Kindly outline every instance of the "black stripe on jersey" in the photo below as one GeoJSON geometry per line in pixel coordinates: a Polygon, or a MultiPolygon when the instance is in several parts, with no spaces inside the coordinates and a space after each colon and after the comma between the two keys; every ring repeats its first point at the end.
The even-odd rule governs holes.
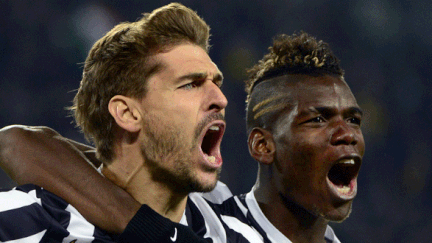
{"type": "MultiPolygon", "coordinates": [[[[185,212],[188,225],[199,237],[204,238],[204,235],[207,233],[205,225],[205,221],[201,213],[201,212],[192,201],[188,196],[185,212]]],[[[205,238],[208,242],[213,243],[213,240],[209,238],[205,238]]]]}
{"type": "Polygon", "coordinates": [[[238,207],[235,201],[233,196],[223,202],[222,204],[214,204],[206,199],[205,199],[210,206],[216,214],[223,226],[226,232],[227,242],[238,243],[249,243],[249,241],[240,233],[231,229],[224,221],[221,217],[221,215],[227,216],[231,216],[236,218],[243,223],[250,225],[248,221],[242,212],[238,207]]]}
{"type": "MultiPolygon", "coordinates": [[[[34,191],[38,199],[40,199],[41,205],[36,202],[30,205],[6,211],[0,212],[1,215],[0,220],[3,220],[7,222],[0,222],[0,242],[3,241],[14,240],[30,236],[43,231],[47,230],[40,242],[46,243],[57,242],[62,242],[64,238],[70,235],[68,228],[71,221],[71,213],[65,209],[70,205],[61,198],[37,186],[28,184],[28,185],[19,186],[14,189],[17,191],[21,191],[28,194],[29,192],[34,191]]],[[[99,228],[95,227],[93,234],[94,238],[93,242],[113,242],[112,238],[117,238],[108,234],[99,228]]],[[[0,191],[10,191],[1,189],[0,191]]]]}
{"type": "MultiPolygon", "coordinates": [[[[69,232],[66,230],[70,223],[71,217],[71,213],[65,210],[69,205],[66,201],[52,193],[48,191],[33,185],[25,185],[25,187],[33,187],[36,189],[36,193],[37,197],[41,199],[42,204],[43,208],[47,211],[58,224],[54,224],[50,230],[50,231],[45,234],[41,242],[57,242],[52,239],[59,239],[61,240],[69,235],[69,232]]],[[[95,229],[93,233],[94,240],[93,241],[94,243],[111,242],[117,237],[115,235],[111,235],[95,226],[95,229]]]]}
{"type": "MultiPolygon", "coordinates": [[[[43,218],[38,216],[40,222],[47,222],[44,218],[46,218],[50,221],[49,227],[40,242],[60,242],[69,235],[69,232],[66,230],[70,222],[70,213],[65,210],[68,205],[64,200],[48,191],[34,185],[29,184],[15,188],[18,190],[28,193],[33,190],[37,191],[36,192],[36,197],[40,199],[41,201],[42,208],[39,207],[43,214],[45,214],[43,218]]],[[[18,215],[23,215],[22,211],[18,210],[18,215]]],[[[31,213],[28,215],[32,215],[31,213]]]]}
{"type": "Polygon", "coordinates": [[[246,194],[242,194],[238,196],[237,196],[242,205],[247,209],[247,213],[246,217],[249,225],[259,232],[259,233],[263,238],[264,243],[270,243],[272,242],[268,239],[267,234],[262,228],[252,215],[247,205],[245,200],[246,194]]]}
{"type": "Polygon", "coordinates": [[[66,229],[69,225],[70,221],[70,214],[68,211],[64,211],[69,204],[66,202],[61,198],[55,195],[50,192],[38,187],[36,189],[37,197],[41,199],[42,207],[58,222],[59,222],[62,227],[66,229]]]}
{"type": "Polygon", "coordinates": [[[49,228],[49,225],[45,219],[45,218],[49,217],[40,206],[39,204],[33,202],[33,204],[23,207],[6,211],[0,212],[1,215],[0,220],[1,229],[0,227],[0,240],[1,242],[13,240],[17,239],[17,237],[22,238],[30,236],[49,228]],[[44,220],[37,220],[36,222],[33,218],[33,216],[44,220]],[[26,228],[21,226],[26,225],[26,228]]]}

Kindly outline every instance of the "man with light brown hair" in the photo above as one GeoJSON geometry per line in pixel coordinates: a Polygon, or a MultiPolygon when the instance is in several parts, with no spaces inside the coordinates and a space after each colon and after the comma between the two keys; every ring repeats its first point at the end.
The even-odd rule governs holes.
{"type": "MultiPolygon", "coordinates": [[[[192,232],[177,224],[172,224],[155,214],[152,210],[174,222],[179,222],[183,217],[189,193],[196,191],[210,191],[216,186],[222,163],[220,144],[225,129],[224,110],[228,102],[220,89],[224,77],[208,55],[209,27],[194,11],[178,3],[172,3],[145,15],[136,22],[119,24],[94,44],[85,62],[82,79],[72,107],[76,121],[84,133],[96,146],[96,156],[102,163],[100,170],[102,175],[131,195],[138,203],[149,205],[141,208],[144,216],[153,215],[155,223],[136,226],[156,235],[146,239],[152,242],[161,242],[170,238],[177,241],[198,239],[192,232]]],[[[26,185],[0,194],[0,241],[5,242],[17,240],[24,242],[94,242],[110,242],[118,239],[87,222],[76,209],[57,196],[35,185],[26,185]]],[[[120,241],[127,242],[131,239],[137,240],[136,236],[120,236],[120,241]]],[[[78,174],[67,175],[73,180],[77,179],[78,174]]],[[[86,186],[90,186],[89,179],[85,178],[86,186]]],[[[109,220],[118,220],[114,216],[109,220]]],[[[104,194],[103,190],[96,195],[104,194]]],[[[105,207],[100,203],[99,208],[105,207]]],[[[73,190],[78,188],[64,188],[73,190]]]]}

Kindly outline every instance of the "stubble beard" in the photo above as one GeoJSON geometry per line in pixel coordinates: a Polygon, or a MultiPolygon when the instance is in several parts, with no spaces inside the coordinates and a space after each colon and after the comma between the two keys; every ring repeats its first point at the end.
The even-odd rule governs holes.
{"type": "Polygon", "coordinates": [[[198,137],[205,125],[203,120],[197,127],[193,139],[188,139],[187,136],[174,126],[170,126],[159,119],[155,119],[147,118],[143,126],[144,136],[144,141],[141,148],[142,154],[148,166],[153,180],[165,184],[177,193],[187,194],[191,192],[208,192],[214,189],[220,174],[220,168],[209,172],[216,173],[216,180],[210,183],[202,182],[194,169],[193,152],[197,149],[198,137]],[[189,145],[187,141],[192,141],[189,145]]]}

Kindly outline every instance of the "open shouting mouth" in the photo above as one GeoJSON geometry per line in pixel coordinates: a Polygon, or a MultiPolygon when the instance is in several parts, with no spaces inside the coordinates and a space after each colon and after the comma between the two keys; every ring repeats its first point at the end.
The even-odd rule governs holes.
{"type": "Polygon", "coordinates": [[[330,188],[332,193],[337,197],[343,200],[352,200],[355,196],[357,192],[357,177],[360,169],[361,163],[360,157],[347,157],[339,160],[331,167],[327,175],[327,183],[330,188]]]}
{"type": "Polygon", "coordinates": [[[205,161],[207,166],[213,169],[219,168],[222,164],[222,158],[220,152],[220,146],[225,129],[225,122],[218,120],[208,124],[204,129],[205,133],[203,133],[201,143],[200,151],[205,161]]]}

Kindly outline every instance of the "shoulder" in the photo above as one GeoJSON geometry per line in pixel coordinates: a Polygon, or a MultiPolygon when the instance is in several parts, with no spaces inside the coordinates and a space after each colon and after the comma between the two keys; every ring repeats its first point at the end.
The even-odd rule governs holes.
{"type": "Polygon", "coordinates": [[[5,242],[18,239],[22,242],[38,242],[48,240],[59,242],[67,242],[75,240],[80,240],[83,242],[92,242],[96,238],[106,239],[106,241],[102,240],[102,242],[109,242],[109,236],[105,233],[99,234],[95,227],[84,219],[77,210],[61,198],[48,191],[40,187],[31,184],[27,185],[19,186],[9,190],[0,190],[0,242],[5,242]]]}
{"type": "Polygon", "coordinates": [[[23,186],[16,187],[10,190],[1,190],[0,195],[0,241],[2,242],[19,239],[24,242],[39,242],[51,226],[51,218],[47,212],[43,209],[40,195],[43,189],[34,185],[25,185],[23,186]]]}

